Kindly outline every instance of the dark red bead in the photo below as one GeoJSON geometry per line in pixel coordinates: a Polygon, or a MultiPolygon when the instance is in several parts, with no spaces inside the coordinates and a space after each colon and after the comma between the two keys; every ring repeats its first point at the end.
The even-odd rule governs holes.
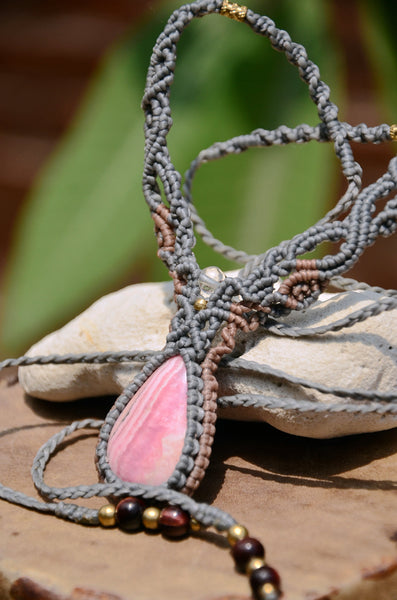
{"type": "Polygon", "coordinates": [[[248,537],[243,539],[236,542],[236,543],[232,548],[232,555],[234,559],[236,566],[238,570],[244,572],[248,563],[251,558],[264,558],[265,552],[264,548],[260,541],[254,538],[248,537]]]}
{"type": "Polygon", "coordinates": [[[120,528],[127,531],[134,531],[140,528],[142,524],[142,514],[144,507],[144,503],[140,500],[133,497],[127,497],[119,502],[116,507],[116,512],[117,522],[120,528]]]}
{"type": "MultiPolygon", "coordinates": [[[[273,594],[274,600],[276,600],[281,596],[280,587],[280,576],[276,570],[269,566],[264,566],[252,571],[250,578],[250,584],[255,598],[263,600],[264,596],[260,594],[262,590],[264,585],[268,583],[273,585],[275,587],[275,591],[273,594]]],[[[269,598],[269,600],[273,600],[273,598],[269,598]]]]}
{"type": "Polygon", "coordinates": [[[187,534],[189,530],[190,520],[189,514],[178,507],[169,506],[163,509],[161,512],[159,521],[162,533],[169,537],[181,537],[187,534]]]}

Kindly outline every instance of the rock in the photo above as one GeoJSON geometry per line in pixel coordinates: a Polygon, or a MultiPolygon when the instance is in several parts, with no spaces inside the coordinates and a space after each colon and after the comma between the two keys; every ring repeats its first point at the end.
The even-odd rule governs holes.
{"type": "MultiPolygon", "coordinates": [[[[164,346],[171,316],[175,310],[173,299],[173,288],[171,283],[150,283],[130,286],[101,298],[85,311],[61,329],[48,335],[30,349],[27,354],[32,356],[37,355],[95,352],[141,349],[158,351],[164,346]]],[[[26,367],[19,369],[19,380],[27,393],[38,398],[56,401],[68,401],[91,396],[118,394],[142,368],[142,362],[110,365],[55,365],[26,367]]]]}
{"type": "MultiPolygon", "coordinates": [[[[280,337],[263,330],[238,340],[243,351],[240,358],[270,366],[287,374],[325,385],[388,392],[397,391],[397,309],[383,313],[335,333],[297,339],[280,337]]],[[[170,319],[175,309],[172,298],[172,283],[150,283],[131,286],[102,298],[60,330],[50,334],[30,349],[28,355],[43,355],[115,350],[160,350],[164,345],[170,319]]],[[[364,410],[369,406],[368,401],[345,399],[286,382],[278,377],[260,374],[251,369],[229,366],[218,371],[219,396],[232,396],[236,394],[259,394],[266,406],[221,408],[218,414],[222,417],[245,420],[265,421],[286,432],[309,437],[323,438],[388,429],[397,426],[397,417],[390,414],[347,412],[286,410],[280,406],[291,398],[299,402],[311,401],[320,407],[325,404],[357,403],[357,411],[364,410]],[[274,403],[273,398],[279,408],[268,405],[274,403]]],[[[24,367],[19,370],[20,382],[28,394],[47,400],[62,401],[120,393],[142,367],[140,362],[111,365],[52,365],[24,367]]],[[[292,313],[283,322],[300,327],[314,327],[338,320],[377,299],[374,291],[323,294],[315,305],[304,311],[292,313]]]]}

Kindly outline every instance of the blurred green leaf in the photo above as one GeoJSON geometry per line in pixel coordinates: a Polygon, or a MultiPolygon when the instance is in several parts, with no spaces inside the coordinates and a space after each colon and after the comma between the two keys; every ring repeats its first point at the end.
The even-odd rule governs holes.
{"type": "Polygon", "coordinates": [[[397,4],[388,0],[379,0],[375,3],[365,0],[361,3],[362,20],[368,52],[368,57],[372,64],[374,74],[377,79],[379,98],[383,111],[390,123],[396,123],[397,89],[395,83],[397,79],[397,39],[395,29],[395,25],[397,17],[397,4]]]}
{"type": "MultiPolygon", "coordinates": [[[[166,7],[131,39],[121,42],[109,55],[90,91],[76,121],[40,179],[28,202],[20,224],[8,273],[1,345],[8,353],[19,351],[34,339],[66,320],[96,297],[113,287],[129,272],[143,264],[147,267],[147,278],[166,278],[166,273],[156,255],[151,220],[141,192],[141,175],[143,163],[143,120],[140,104],[151,47],[174,3],[167,2],[166,7]]],[[[217,141],[261,127],[269,129],[283,123],[293,126],[303,121],[314,124],[319,121],[305,86],[283,55],[274,52],[269,43],[238,23],[214,15],[192,24],[182,37],[171,100],[175,124],[169,136],[170,153],[176,167],[183,173],[201,149],[217,141]]],[[[329,203],[336,161],[331,159],[330,149],[312,144],[304,147],[255,150],[202,167],[193,190],[199,211],[217,236],[227,242],[257,253],[308,226],[322,214],[329,203]]],[[[322,66],[323,77],[334,86],[336,82],[335,58],[330,49],[324,0],[303,0],[298,4],[289,0],[283,4],[268,2],[269,13],[279,26],[288,29],[295,41],[304,41],[310,56],[322,66]]],[[[233,266],[199,242],[197,248],[198,260],[203,266],[214,263],[224,268],[233,266]]]]}
{"type": "Polygon", "coordinates": [[[105,66],[88,99],[81,115],[39,181],[28,203],[21,222],[10,266],[5,294],[5,315],[2,334],[3,345],[13,351],[59,322],[64,315],[69,316],[85,302],[103,289],[102,278],[123,273],[133,259],[135,251],[145,244],[145,239],[151,234],[146,209],[139,196],[143,138],[139,106],[142,84],[136,77],[133,58],[129,44],[118,47],[105,66]]]}

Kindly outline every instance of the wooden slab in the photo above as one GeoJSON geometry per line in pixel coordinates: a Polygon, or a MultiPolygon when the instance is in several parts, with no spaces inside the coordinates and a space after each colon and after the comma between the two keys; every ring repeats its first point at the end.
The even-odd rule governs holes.
{"type": "MultiPolygon", "coordinates": [[[[395,600],[397,596],[397,453],[397,430],[333,440],[302,439],[281,433],[264,424],[221,422],[218,427],[212,463],[197,497],[229,511],[265,544],[269,563],[279,570],[284,581],[285,600],[395,600]]],[[[117,530],[78,526],[54,517],[40,514],[0,501],[0,598],[60,600],[248,600],[249,592],[247,578],[236,573],[222,538],[211,533],[177,542],[144,533],[129,535],[117,530]]],[[[30,466],[37,449],[50,436],[73,419],[104,416],[111,403],[107,398],[60,405],[25,398],[19,386],[0,382],[0,481],[8,486],[36,496],[30,480],[30,466]]],[[[95,435],[88,431],[80,433],[58,453],[48,467],[47,482],[59,486],[97,481],[94,463],[95,435]]],[[[93,507],[103,505],[103,500],[93,499],[81,502],[93,507]]]]}

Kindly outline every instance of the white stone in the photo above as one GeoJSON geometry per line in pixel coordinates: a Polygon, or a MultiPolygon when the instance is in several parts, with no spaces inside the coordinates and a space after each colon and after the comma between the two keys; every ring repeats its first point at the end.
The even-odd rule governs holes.
{"type": "MultiPolygon", "coordinates": [[[[288,374],[326,385],[397,393],[397,309],[383,313],[335,333],[330,333],[308,338],[295,339],[280,337],[262,330],[239,341],[245,348],[241,358],[268,365],[288,374]]],[[[64,354],[116,350],[160,350],[164,345],[171,317],[175,310],[172,283],[149,283],[130,286],[102,298],[61,329],[47,336],[30,349],[28,355],[64,354]]],[[[38,398],[56,401],[65,401],[88,397],[119,394],[141,368],[141,362],[111,365],[52,365],[24,367],[19,370],[20,382],[27,393],[38,398]]],[[[219,410],[221,417],[245,420],[265,421],[286,432],[310,437],[323,438],[388,429],[397,426],[397,416],[374,413],[352,414],[340,412],[315,413],[292,410],[238,407],[219,410]]],[[[219,370],[220,396],[248,393],[260,394],[265,397],[339,404],[352,401],[324,394],[250,371],[230,367],[219,370]]],[[[337,320],[376,300],[376,294],[368,291],[321,295],[321,301],[305,311],[292,313],[284,322],[301,327],[313,327],[337,320]]],[[[355,400],[358,406],[368,405],[368,400],[355,400]]]]}

